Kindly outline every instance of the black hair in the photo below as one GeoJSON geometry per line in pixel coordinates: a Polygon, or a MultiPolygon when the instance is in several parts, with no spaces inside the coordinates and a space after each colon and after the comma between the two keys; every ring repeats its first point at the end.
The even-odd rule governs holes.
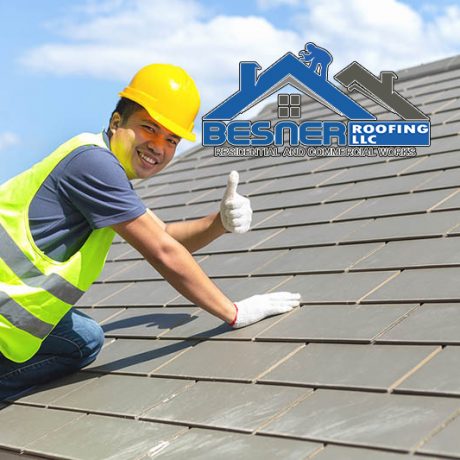
{"type": "Polygon", "coordinates": [[[132,114],[138,111],[143,109],[143,107],[137,103],[129,99],[122,97],[118,102],[114,110],[111,115],[110,120],[113,118],[114,113],[118,112],[121,117],[121,122],[122,124],[127,121],[132,114]]]}

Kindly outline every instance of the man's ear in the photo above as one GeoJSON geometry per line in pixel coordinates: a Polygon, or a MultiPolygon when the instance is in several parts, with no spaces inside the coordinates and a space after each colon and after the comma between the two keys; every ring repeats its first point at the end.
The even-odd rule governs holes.
{"type": "Polygon", "coordinates": [[[117,112],[115,112],[112,116],[111,120],[110,121],[110,125],[109,127],[112,134],[118,129],[121,124],[121,117],[119,113],[117,112]]]}

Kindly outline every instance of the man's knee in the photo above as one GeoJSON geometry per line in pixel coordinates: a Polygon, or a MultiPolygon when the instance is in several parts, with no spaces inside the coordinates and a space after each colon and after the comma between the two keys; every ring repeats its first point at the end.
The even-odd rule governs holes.
{"type": "Polygon", "coordinates": [[[84,345],[80,348],[81,356],[83,361],[83,365],[87,365],[95,359],[97,355],[100,351],[104,343],[104,334],[103,330],[99,324],[89,317],[85,322],[85,328],[83,333],[82,331],[82,337],[84,341],[84,345]]]}
{"type": "Polygon", "coordinates": [[[96,321],[87,315],[73,307],[64,317],[43,343],[40,352],[42,354],[59,356],[70,361],[72,367],[80,368],[85,366],[94,360],[104,344],[104,334],[102,329],[96,321]]]}

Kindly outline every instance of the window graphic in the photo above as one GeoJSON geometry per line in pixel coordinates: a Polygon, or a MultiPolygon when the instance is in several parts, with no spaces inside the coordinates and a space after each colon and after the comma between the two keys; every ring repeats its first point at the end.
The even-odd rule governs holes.
{"type": "Polygon", "coordinates": [[[301,94],[278,94],[278,118],[301,118],[301,94]]]}

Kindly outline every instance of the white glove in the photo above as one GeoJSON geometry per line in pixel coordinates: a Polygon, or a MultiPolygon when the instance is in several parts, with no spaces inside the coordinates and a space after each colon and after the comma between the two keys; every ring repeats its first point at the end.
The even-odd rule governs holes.
{"type": "Polygon", "coordinates": [[[244,233],[248,231],[250,227],[252,218],[252,211],[249,199],[238,194],[236,191],[239,179],[238,171],[232,171],[228,177],[227,187],[220,205],[220,213],[222,224],[227,231],[238,233],[244,233]]]}
{"type": "Polygon", "coordinates": [[[266,317],[290,311],[295,307],[299,306],[301,297],[299,293],[281,292],[277,292],[261,295],[256,295],[235,303],[237,312],[234,322],[230,325],[236,328],[240,328],[256,322],[266,317]]]}

